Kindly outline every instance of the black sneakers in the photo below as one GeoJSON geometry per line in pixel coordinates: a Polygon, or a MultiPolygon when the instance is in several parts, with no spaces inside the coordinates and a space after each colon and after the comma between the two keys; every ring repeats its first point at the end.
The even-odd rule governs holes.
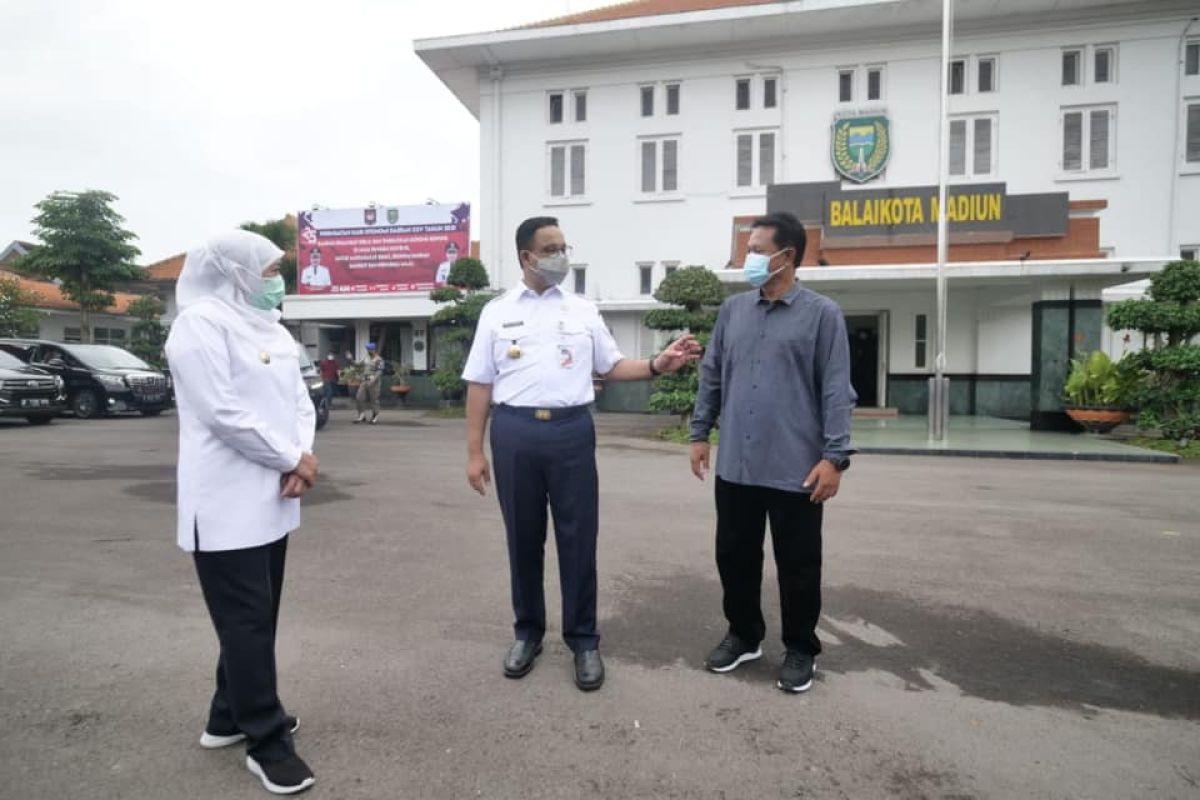
{"type": "MultiPolygon", "coordinates": [[[[244,733],[235,730],[228,733],[211,732],[206,729],[200,739],[200,746],[206,749],[218,749],[230,746],[244,741],[246,737],[244,733]]],[[[289,732],[295,734],[299,729],[299,719],[289,715],[285,717],[289,732]]]]}
{"type": "Polygon", "coordinates": [[[722,641],[709,655],[705,663],[706,668],[713,672],[720,673],[728,673],[744,663],[761,658],[762,654],[761,648],[758,644],[749,645],[731,632],[722,641]]]}
{"type": "Polygon", "coordinates": [[[298,756],[294,754],[278,761],[258,761],[252,756],[247,756],[246,765],[249,771],[260,779],[267,790],[273,794],[286,795],[294,794],[307,790],[315,783],[315,776],[305,762],[298,756]]]}
{"type": "Polygon", "coordinates": [[[815,660],[812,655],[793,650],[787,650],[776,686],[781,690],[790,693],[801,693],[806,691],[811,687],[815,670],[815,660]]]}

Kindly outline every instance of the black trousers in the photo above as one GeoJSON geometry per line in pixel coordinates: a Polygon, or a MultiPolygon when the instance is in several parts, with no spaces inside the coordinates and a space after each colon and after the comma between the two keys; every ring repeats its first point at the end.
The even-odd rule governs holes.
{"type": "Polygon", "coordinates": [[[727,482],[718,477],[716,481],[717,528],[716,558],[723,589],[723,607],[731,632],[750,644],[761,642],[767,633],[760,600],[766,523],[769,519],[779,586],[784,647],[815,655],[822,651],[816,628],[821,609],[822,505],[812,503],[806,494],[727,482]]]}
{"type": "Polygon", "coordinates": [[[288,540],[286,536],[273,543],[253,548],[228,551],[194,552],[194,561],[206,604],[221,644],[216,674],[216,689],[211,703],[207,731],[219,735],[229,735],[239,731],[247,735],[248,753],[261,760],[277,760],[294,753],[291,734],[285,720],[285,712],[278,697],[274,648],[288,540]]]}
{"type": "Polygon", "coordinates": [[[534,410],[496,405],[490,432],[497,494],[505,523],[509,557],[516,639],[540,642],[545,632],[544,555],[547,526],[547,504],[553,519],[559,564],[564,640],[573,651],[580,652],[598,648],[597,604],[598,475],[595,459],[595,429],[589,408],[555,409],[550,420],[537,419],[534,410]]]}

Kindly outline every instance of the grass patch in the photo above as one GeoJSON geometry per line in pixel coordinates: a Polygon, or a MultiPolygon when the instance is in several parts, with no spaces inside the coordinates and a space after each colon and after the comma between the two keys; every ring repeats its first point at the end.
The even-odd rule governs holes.
{"type": "MultiPolygon", "coordinates": [[[[690,444],[690,426],[680,424],[676,424],[662,429],[657,433],[657,438],[664,441],[679,444],[690,444]]],[[[711,444],[715,445],[719,444],[719,431],[714,430],[710,436],[710,440],[711,444]]]]}
{"type": "Polygon", "coordinates": [[[465,406],[451,406],[449,407],[433,409],[426,412],[425,416],[443,419],[461,419],[466,417],[466,411],[465,406]]]}
{"type": "Polygon", "coordinates": [[[1200,459],[1200,440],[1192,440],[1186,446],[1181,448],[1176,441],[1157,438],[1139,437],[1123,440],[1123,443],[1142,448],[1164,452],[1177,455],[1184,459],[1200,459]]]}

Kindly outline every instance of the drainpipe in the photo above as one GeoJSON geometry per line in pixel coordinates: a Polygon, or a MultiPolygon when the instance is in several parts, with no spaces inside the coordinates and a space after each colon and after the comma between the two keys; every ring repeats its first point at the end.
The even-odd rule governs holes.
{"type": "Polygon", "coordinates": [[[1184,67],[1186,39],[1193,25],[1200,21],[1200,17],[1193,16],[1188,22],[1179,37],[1177,48],[1177,59],[1175,77],[1175,91],[1173,99],[1176,110],[1174,117],[1174,133],[1169,176],[1171,184],[1167,217],[1168,228],[1167,247],[1169,251],[1175,252],[1176,242],[1176,210],[1179,179],[1179,157],[1182,104],[1182,89],[1181,84],[1184,67]]]}

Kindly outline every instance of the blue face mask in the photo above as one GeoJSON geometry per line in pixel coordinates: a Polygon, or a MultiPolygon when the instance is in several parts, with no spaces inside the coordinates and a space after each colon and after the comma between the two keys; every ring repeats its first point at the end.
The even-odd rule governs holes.
{"type": "Polygon", "coordinates": [[[770,262],[776,256],[790,248],[785,248],[773,254],[747,253],[742,270],[745,278],[754,288],[759,288],[766,284],[769,280],[784,269],[784,266],[774,271],[770,271],[770,262]]]}
{"type": "Polygon", "coordinates": [[[249,298],[251,305],[261,310],[271,310],[277,308],[282,302],[286,294],[286,286],[282,276],[276,275],[263,279],[263,288],[256,294],[249,298]]]}

